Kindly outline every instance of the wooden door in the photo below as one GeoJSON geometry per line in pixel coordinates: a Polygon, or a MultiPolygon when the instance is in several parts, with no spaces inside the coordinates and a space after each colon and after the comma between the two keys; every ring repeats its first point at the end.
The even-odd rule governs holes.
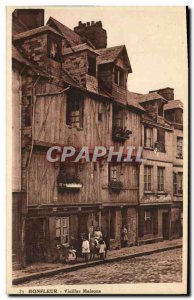
{"type": "Polygon", "coordinates": [[[162,218],[163,234],[163,239],[165,240],[169,239],[169,214],[170,213],[166,212],[162,214],[162,218]]]}

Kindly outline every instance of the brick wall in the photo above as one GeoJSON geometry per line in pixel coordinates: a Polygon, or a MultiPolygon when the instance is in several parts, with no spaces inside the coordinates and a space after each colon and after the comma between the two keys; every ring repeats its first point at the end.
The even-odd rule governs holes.
{"type": "Polygon", "coordinates": [[[25,39],[22,43],[20,48],[22,49],[24,54],[28,59],[42,68],[47,72],[52,75],[60,76],[61,74],[61,63],[52,59],[51,60],[48,56],[47,45],[47,36],[49,36],[45,33],[39,35],[25,39]]]}
{"type": "Polygon", "coordinates": [[[71,75],[74,79],[76,81],[84,87],[86,86],[86,82],[87,64],[87,56],[86,52],[81,52],[83,53],[76,53],[66,56],[62,65],[62,68],[71,75]]]}
{"type": "Polygon", "coordinates": [[[30,37],[24,40],[21,46],[21,50],[22,48],[26,57],[30,60],[38,63],[38,64],[43,66],[45,61],[45,56],[47,53],[47,35],[45,34],[41,34],[41,35],[30,37]]]}

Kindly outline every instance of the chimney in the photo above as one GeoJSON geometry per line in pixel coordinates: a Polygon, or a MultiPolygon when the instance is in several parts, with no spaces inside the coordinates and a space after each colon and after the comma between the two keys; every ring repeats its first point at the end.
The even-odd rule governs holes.
{"type": "Polygon", "coordinates": [[[80,20],[78,23],[78,26],[74,28],[74,32],[81,36],[83,40],[83,42],[86,42],[88,40],[93,44],[96,49],[100,49],[108,47],[107,46],[107,33],[105,29],[103,29],[101,21],[95,22],[94,21],[83,23],[80,20]]]}
{"type": "Polygon", "coordinates": [[[174,89],[172,88],[167,87],[167,88],[160,89],[152,91],[149,91],[149,93],[156,92],[164,98],[169,101],[172,100],[174,100],[174,89]]]}
{"type": "Polygon", "coordinates": [[[44,26],[44,9],[15,9],[12,15],[12,21],[13,33],[19,33],[36,28],[42,26],[44,26]]]}

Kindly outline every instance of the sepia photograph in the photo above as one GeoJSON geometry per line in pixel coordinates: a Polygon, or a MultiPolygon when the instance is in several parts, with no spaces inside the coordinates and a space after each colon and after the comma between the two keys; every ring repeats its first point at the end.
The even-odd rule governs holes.
{"type": "Polygon", "coordinates": [[[84,7],[47,6],[43,7],[7,7],[7,83],[7,111],[8,145],[10,149],[8,156],[7,205],[7,294],[49,295],[70,295],[187,294],[188,226],[188,37],[187,29],[188,13],[186,6],[140,7],[84,7]]]}

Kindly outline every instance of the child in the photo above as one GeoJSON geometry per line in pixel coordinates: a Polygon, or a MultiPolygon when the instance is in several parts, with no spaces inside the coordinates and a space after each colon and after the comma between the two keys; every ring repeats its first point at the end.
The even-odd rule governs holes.
{"type": "Polygon", "coordinates": [[[102,238],[99,240],[99,244],[100,248],[99,249],[100,259],[103,259],[104,261],[105,257],[106,249],[106,245],[102,238]]]}
{"type": "Polygon", "coordinates": [[[89,258],[90,251],[90,247],[89,242],[86,236],[84,236],[82,244],[82,255],[84,256],[85,260],[85,262],[88,262],[89,258]]]}
{"type": "Polygon", "coordinates": [[[74,246],[70,246],[69,251],[68,250],[67,262],[72,263],[76,262],[77,261],[76,250],[72,247],[74,246]]]}
{"type": "Polygon", "coordinates": [[[64,263],[66,262],[64,250],[65,250],[62,244],[61,243],[60,238],[56,238],[57,243],[56,247],[57,253],[57,261],[64,263]]]}

